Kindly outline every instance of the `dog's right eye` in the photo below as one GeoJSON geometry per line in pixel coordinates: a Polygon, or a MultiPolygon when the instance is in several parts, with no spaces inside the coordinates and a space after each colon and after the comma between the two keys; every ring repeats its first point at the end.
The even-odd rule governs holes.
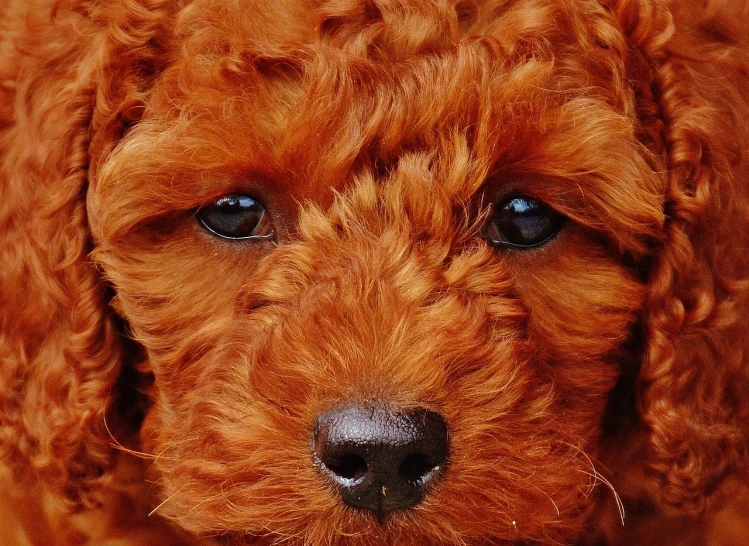
{"type": "Polygon", "coordinates": [[[566,218],[540,201],[524,196],[509,198],[497,206],[489,220],[485,229],[485,236],[490,243],[499,246],[522,248],[530,248],[542,245],[551,239],[561,230],[566,218]]]}
{"type": "Polygon", "coordinates": [[[197,218],[204,228],[218,237],[234,240],[251,239],[266,239],[273,236],[273,230],[264,206],[258,201],[246,195],[229,195],[220,198],[200,208],[197,212],[197,218]]]}

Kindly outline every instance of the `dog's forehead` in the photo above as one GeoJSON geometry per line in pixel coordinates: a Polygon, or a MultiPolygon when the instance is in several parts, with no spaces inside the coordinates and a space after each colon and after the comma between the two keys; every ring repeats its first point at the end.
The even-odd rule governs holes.
{"type": "MultiPolygon", "coordinates": [[[[490,146],[504,150],[479,150],[484,154],[511,154],[510,143],[534,141],[527,133],[554,130],[542,126],[541,115],[584,93],[621,112],[627,109],[629,97],[610,84],[622,80],[622,44],[602,44],[604,32],[573,33],[573,26],[604,19],[593,10],[578,15],[558,0],[538,0],[531,2],[490,1],[418,2],[357,1],[273,2],[266,0],[245,0],[241,2],[196,2],[183,12],[176,29],[182,57],[169,77],[180,82],[180,116],[209,117],[222,119],[233,116],[245,122],[245,131],[265,141],[287,165],[300,157],[339,158],[355,167],[369,154],[388,165],[404,152],[439,148],[439,137],[451,133],[465,134],[472,147],[490,146]],[[335,140],[335,153],[310,154],[310,144],[335,140]],[[495,142],[488,142],[486,132],[494,133],[495,142]],[[576,61],[591,52],[583,65],[576,61]]],[[[319,169],[327,173],[337,170],[325,164],[319,169]]]]}
{"type": "MultiPolygon", "coordinates": [[[[164,86],[171,107],[154,108],[194,119],[199,130],[206,130],[205,118],[221,121],[229,132],[244,124],[243,133],[262,141],[287,165],[299,157],[327,159],[334,157],[355,167],[370,155],[388,165],[404,152],[439,149],[443,135],[462,133],[479,155],[512,155],[511,143],[534,141],[530,134],[552,130],[541,117],[582,94],[599,101],[598,107],[626,110],[626,93],[613,92],[611,82],[621,78],[621,59],[599,46],[581,67],[583,48],[598,38],[573,32],[571,27],[597,19],[588,12],[583,21],[558,0],[455,2],[273,2],[266,0],[246,0],[239,2],[195,2],[183,11],[175,29],[181,57],[166,77],[173,84],[164,86]],[[310,153],[310,145],[326,144],[335,152],[310,153]]],[[[319,170],[329,173],[339,170],[323,164],[319,170]]]]}

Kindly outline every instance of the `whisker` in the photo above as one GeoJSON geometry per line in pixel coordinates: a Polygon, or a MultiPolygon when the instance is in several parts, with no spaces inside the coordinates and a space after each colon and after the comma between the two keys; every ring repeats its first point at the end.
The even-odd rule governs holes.
{"type": "MultiPolygon", "coordinates": [[[[143,459],[155,459],[154,455],[128,448],[122,444],[114,435],[109,426],[107,419],[106,412],[104,412],[103,419],[103,423],[107,434],[112,441],[110,444],[111,447],[118,450],[143,459]]],[[[111,394],[111,388],[110,391],[106,398],[105,405],[108,405],[108,401],[111,394]]]]}
{"type": "Polygon", "coordinates": [[[625,508],[623,502],[614,487],[607,478],[602,475],[592,466],[593,471],[592,473],[584,471],[580,471],[590,476],[594,479],[594,484],[599,482],[605,485],[613,494],[622,526],[625,526],[625,508]]]}
{"type": "Polygon", "coordinates": [[[594,481],[593,485],[599,482],[603,484],[613,493],[615,501],[619,514],[622,525],[623,527],[625,524],[625,508],[623,502],[614,487],[608,479],[600,473],[598,472],[592,459],[582,449],[578,448],[578,450],[588,462],[592,470],[592,474],[588,472],[582,471],[592,477],[594,481]]]}
{"type": "Polygon", "coordinates": [[[187,511],[187,514],[190,514],[202,505],[208,502],[210,502],[220,497],[225,494],[223,491],[220,492],[212,496],[206,498],[200,501],[187,511]]]}
{"type": "Polygon", "coordinates": [[[153,509],[149,512],[148,516],[150,517],[163,507],[166,503],[173,499],[178,493],[180,493],[183,488],[183,486],[173,493],[153,509]]]}

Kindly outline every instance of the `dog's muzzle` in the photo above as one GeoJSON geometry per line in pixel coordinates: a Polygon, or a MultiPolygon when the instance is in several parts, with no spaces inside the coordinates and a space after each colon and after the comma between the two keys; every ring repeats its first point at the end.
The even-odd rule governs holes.
{"type": "Polygon", "coordinates": [[[448,457],[448,430],[444,419],[437,413],[421,409],[398,412],[379,406],[363,406],[355,405],[341,408],[322,415],[317,419],[313,441],[314,456],[320,469],[335,485],[343,502],[350,507],[371,512],[381,516],[394,511],[408,509],[420,503],[429,489],[444,471],[448,457]]]}

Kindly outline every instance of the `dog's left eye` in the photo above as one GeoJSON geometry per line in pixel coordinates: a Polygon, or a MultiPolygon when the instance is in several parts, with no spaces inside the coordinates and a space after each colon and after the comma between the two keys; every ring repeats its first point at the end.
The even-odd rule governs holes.
{"type": "Polygon", "coordinates": [[[514,247],[528,248],[542,245],[551,239],[563,226],[565,217],[538,200],[523,196],[511,198],[499,204],[494,210],[486,226],[485,237],[491,244],[514,247]]]}
{"type": "Polygon", "coordinates": [[[264,206],[258,201],[246,195],[229,195],[220,198],[200,208],[197,213],[198,219],[204,228],[213,234],[223,238],[235,240],[242,239],[253,239],[268,238],[273,236],[273,231],[264,206]]]}

